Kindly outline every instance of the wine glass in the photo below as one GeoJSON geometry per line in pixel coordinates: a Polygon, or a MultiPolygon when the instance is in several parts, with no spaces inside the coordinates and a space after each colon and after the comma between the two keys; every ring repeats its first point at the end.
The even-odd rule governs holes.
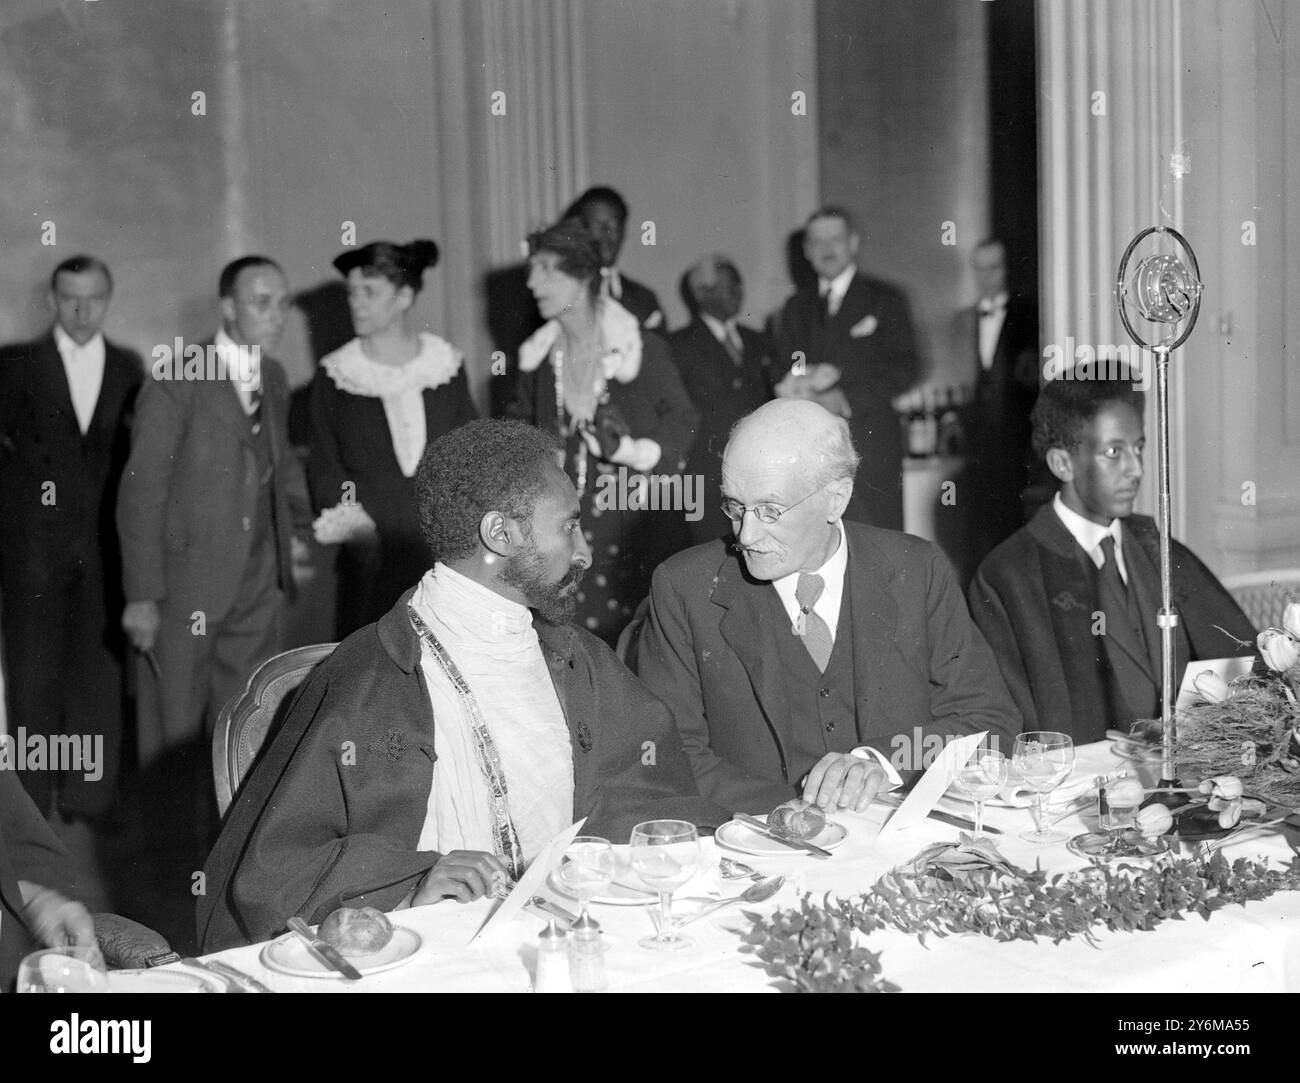
{"type": "Polygon", "coordinates": [[[697,830],[694,824],[678,820],[654,820],[637,824],[632,831],[630,841],[630,858],[632,867],[646,884],[658,891],[660,898],[660,926],[656,935],[638,940],[639,945],[648,949],[675,951],[692,947],[693,941],[675,932],[671,912],[672,893],[687,882],[696,871],[700,861],[700,850],[697,830]]]}
{"type": "Polygon", "coordinates": [[[1005,786],[1008,775],[1008,766],[1006,758],[1002,753],[986,745],[980,745],[969,761],[955,773],[954,782],[958,789],[973,801],[975,813],[975,838],[983,835],[983,811],[985,802],[996,794],[1005,786]]]}
{"type": "Polygon", "coordinates": [[[1016,736],[1013,751],[1013,764],[1027,786],[1035,791],[1032,809],[1036,830],[1021,832],[1021,838],[1039,845],[1064,841],[1067,836],[1060,832],[1051,830],[1048,819],[1047,795],[1061,785],[1072,771],[1074,760],[1074,748],[1072,739],[1068,734],[1052,731],[1031,731],[1016,736]]]}
{"type": "Polygon", "coordinates": [[[577,836],[563,854],[557,877],[562,887],[579,900],[580,920],[585,919],[590,899],[608,888],[612,883],[615,872],[615,858],[611,842],[603,838],[587,836],[577,836]]]}
{"type": "Polygon", "coordinates": [[[21,993],[108,993],[108,980],[103,959],[96,945],[65,945],[58,947],[45,949],[29,954],[19,963],[16,990],[21,993]]]}

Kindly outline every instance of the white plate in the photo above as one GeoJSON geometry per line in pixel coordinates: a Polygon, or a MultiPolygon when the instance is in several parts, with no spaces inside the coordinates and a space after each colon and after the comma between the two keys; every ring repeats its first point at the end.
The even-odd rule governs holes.
{"type": "MultiPolygon", "coordinates": [[[[305,943],[295,933],[287,933],[264,946],[260,956],[261,962],[269,968],[290,976],[321,978],[343,978],[340,974],[319,961],[309,952],[305,943]]],[[[360,957],[343,956],[364,976],[385,971],[401,965],[408,960],[421,948],[422,940],[417,932],[402,926],[396,926],[393,937],[382,950],[372,955],[360,957]]]]}
{"type": "MultiPolygon", "coordinates": [[[[715,841],[722,846],[744,853],[759,856],[793,856],[799,852],[763,835],[743,823],[733,820],[721,826],[715,833],[715,841]]],[[[818,835],[806,841],[823,849],[832,850],[841,845],[846,840],[848,832],[843,825],[829,818],[824,828],[818,835]]]]}
{"type": "Polygon", "coordinates": [[[228,989],[224,982],[212,975],[201,975],[188,971],[155,969],[109,970],[108,975],[109,993],[223,993],[228,989]]]}

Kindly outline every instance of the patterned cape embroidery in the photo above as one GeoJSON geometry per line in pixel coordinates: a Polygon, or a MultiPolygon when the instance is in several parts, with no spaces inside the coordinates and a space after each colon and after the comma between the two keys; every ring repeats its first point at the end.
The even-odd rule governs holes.
{"type": "Polygon", "coordinates": [[[517,880],[524,871],[522,849],[509,812],[508,790],[498,751],[473,693],[443,646],[413,608],[408,605],[408,613],[412,626],[430,650],[456,691],[469,716],[478,764],[490,790],[495,852],[506,864],[513,879],[517,880]]]}

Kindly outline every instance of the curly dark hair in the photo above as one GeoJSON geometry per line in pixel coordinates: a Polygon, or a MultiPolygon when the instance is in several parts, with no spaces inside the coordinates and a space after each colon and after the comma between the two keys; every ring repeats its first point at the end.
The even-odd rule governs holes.
{"type": "Polygon", "coordinates": [[[530,522],[536,501],[547,481],[546,466],[556,464],[561,445],[553,435],[517,420],[474,420],[444,434],[426,447],[416,473],[417,508],[422,530],[433,561],[454,561],[472,556],[478,547],[480,523],[483,515],[492,509],[522,522],[526,535],[531,536],[530,522]]]}
{"type": "Polygon", "coordinates": [[[599,248],[593,236],[579,218],[567,218],[557,224],[528,236],[529,255],[533,256],[541,252],[552,253],[558,257],[557,266],[563,273],[587,285],[588,291],[593,298],[600,293],[602,263],[599,248]]]}
{"type": "Polygon", "coordinates": [[[1103,373],[1081,364],[1071,371],[1071,378],[1058,377],[1047,381],[1041,388],[1031,415],[1033,448],[1039,459],[1045,459],[1048,449],[1061,448],[1070,451],[1080,443],[1084,429],[1103,408],[1115,403],[1127,403],[1142,417],[1146,395],[1135,383],[1136,375],[1122,368],[1105,374],[1106,378],[1092,378],[1103,373]]]}

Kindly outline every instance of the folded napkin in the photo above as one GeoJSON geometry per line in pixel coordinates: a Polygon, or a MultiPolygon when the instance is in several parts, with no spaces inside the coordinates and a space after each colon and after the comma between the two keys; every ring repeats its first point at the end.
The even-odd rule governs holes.
{"type": "MultiPolygon", "coordinates": [[[[1055,790],[1048,794],[1048,805],[1064,805],[1081,797],[1094,787],[1095,776],[1085,775],[1078,777],[1070,778],[1055,790]]],[[[997,800],[1013,807],[1023,808],[1033,805],[1035,792],[1032,788],[1019,781],[1012,781],[998,793],[997,800]]]]}

